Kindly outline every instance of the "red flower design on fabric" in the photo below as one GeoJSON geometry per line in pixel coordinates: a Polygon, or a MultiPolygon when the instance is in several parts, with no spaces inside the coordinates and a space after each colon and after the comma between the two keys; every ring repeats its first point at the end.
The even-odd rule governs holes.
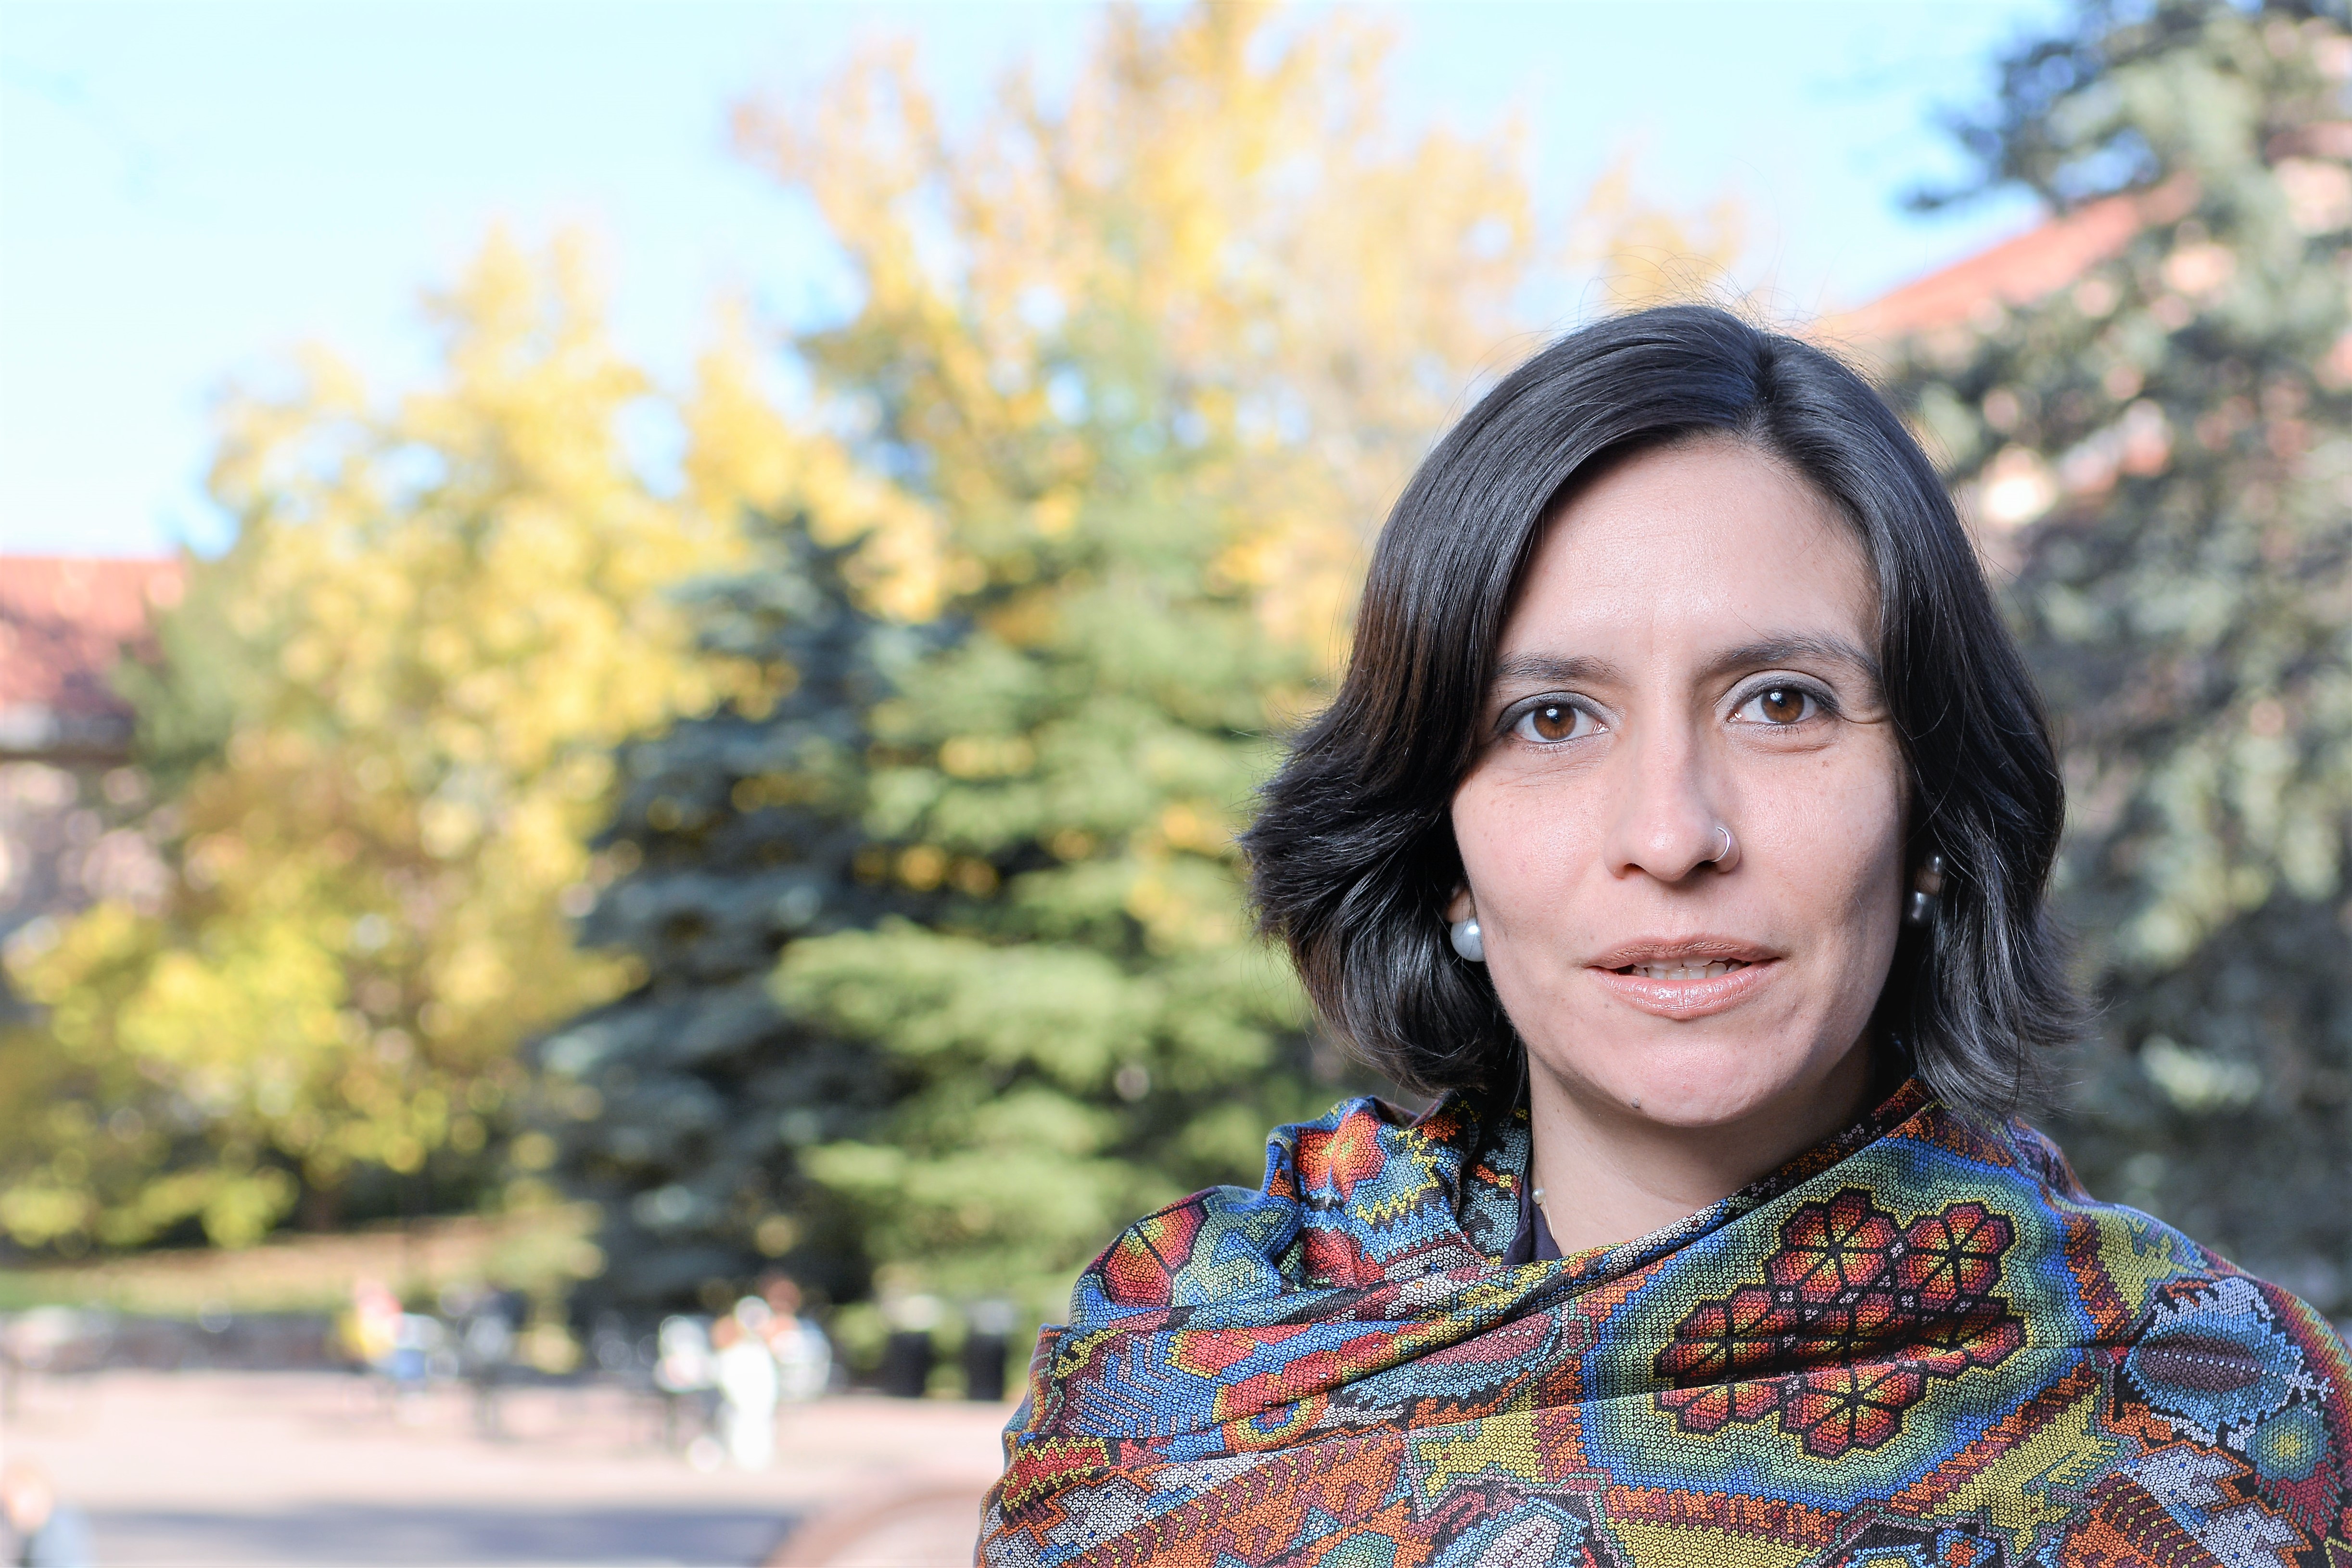
{"type": "Polygon", "coordinates": [[[1782,1247],[1765,1261],[1762,1283],[1742,1284],[1726,1297],[1701,1300],[1678,1323],[1654,1370],[1675,1384],[1655,1397],[1683,1430],[1698,1434],[1772,1416],[1815,1458],[1877,1448],[1901,1432],[1905,1412],[1925,1396],[1929,1378],[1956,1378],[1970,1368],[1995,1366],[2023,1345],[2023,1326],[2005,1298],[1990,1294],[2015,1235],[2013,1224],[1979,1202],[1959,1202],[1902,1224],[1861,1187],[1847,1187],[1825,1202],[1801,1205],[1781,1226],[1782,1247]]]}

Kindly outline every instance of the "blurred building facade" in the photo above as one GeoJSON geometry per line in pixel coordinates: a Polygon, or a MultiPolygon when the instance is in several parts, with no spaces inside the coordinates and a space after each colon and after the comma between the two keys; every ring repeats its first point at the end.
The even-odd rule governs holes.
{"type": "MultiPolygon", "coordinates": [[[[122,657],[149,647],[152,616],[179,600],[184,572],[178,560],[0,556],[0,943],[37,920],[71,911],[107,896],[144,901],[161,895],[164,872],[145,836],[119,824],[145,797],[144,783],[131,768],[133,712],[111,684],[110,672],[122,657]]],[[[0,1021],[16,1008],[0,973],[0,1021]]]]}

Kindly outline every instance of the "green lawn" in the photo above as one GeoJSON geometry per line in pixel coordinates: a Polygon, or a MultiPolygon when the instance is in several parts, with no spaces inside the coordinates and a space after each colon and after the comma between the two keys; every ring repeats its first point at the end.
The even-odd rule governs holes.
{"type": "Polygon", "coordinates": [[[167,1249],[74,1263],[0,1269],[0,1312],[44,1305],[95,1306],[141,1315],[187,1317],[207,1310],[238,1312],[337,1310],[348,1305],[354,1280],[380,1279],[410,1302],[427,1302],[446,1286],[486,1284],[524,1290],[541,1301],[560,1296],[572,1280],[595,1274],[604,1261],[591,1240],[596,1218],[592,1205],[551,1205],[508,1215],[430,1220],[329,1236],[293,1236],[234,1251],[211,1248],[167,1249]]]}

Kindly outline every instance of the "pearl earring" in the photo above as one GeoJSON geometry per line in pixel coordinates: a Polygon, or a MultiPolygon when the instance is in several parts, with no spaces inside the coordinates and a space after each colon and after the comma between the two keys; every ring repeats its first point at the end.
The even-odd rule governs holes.
{"type": "Polygon", "coordinates": [[[1470,963],[1484,963],[1485,957],[1482,931],[1478,921],[1475,916],[1450,923],[1451,945],[1460,957],[1470,963]]]}
{"type": "Polygon", "coordinates": [[[1939,912],[1940,896],[1944,885],[1945,861],[1941,854],[1930,854],[1926,858],[1914,879],[1913,889],[1907,898],[1905,917],[1907,923],[1916,927],[1926,927],[1934,923],[1939,912]]]}

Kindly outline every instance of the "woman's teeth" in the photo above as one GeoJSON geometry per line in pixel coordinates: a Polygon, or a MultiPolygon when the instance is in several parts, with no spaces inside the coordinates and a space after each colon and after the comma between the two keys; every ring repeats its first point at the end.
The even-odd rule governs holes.
{"type": "Polygon", "coordinates": [[[1716,961],[1704,963],[1635,964],[1621,972],[1653,980],[1668,981],[1694,981],[1715,978],[1746,966],[1745,961],[1716,961]]]}

